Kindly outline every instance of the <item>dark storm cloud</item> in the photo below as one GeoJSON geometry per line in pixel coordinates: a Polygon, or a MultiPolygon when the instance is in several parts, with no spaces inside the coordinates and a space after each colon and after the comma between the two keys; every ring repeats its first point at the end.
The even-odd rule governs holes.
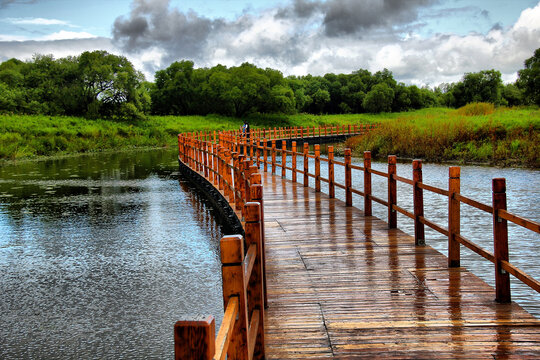
{"type": "Polygon", "coordinates": [[[0,8],[4,8],[12,4],[30,4],[35,3],[38,1],[36,0],[0,0],[0,8]]]}
{"type": "Polygon", "coordinates": [[[115,20],[113,27],[113,41],[128,52],[135,52],[157,46],[164,48],[171,54],[182,57],[193,58],[199,57],[205,46],[209,35],[220,26],[221,20],[212,21],[193,12],[184,13],[176,9],[169,9],[169,0],[134,0],[130,15],[126,17],[120,17],[115,20]]]}
{"type": "Polygon", "coordinates": [[[419,8],[434,3],[430,0],[410,0],[406,1],[396,0],[367,0],[363,1],[351,0],[330,0],[324,4],[324,19],[325,33],[329,36],[337,36],[350,34],[380,26],[393,26],[413,21],[418,18],[418,12],[419,8]]]}
{"type": "Polygon", "coordinates": [[[291,7],[290,5],[279,9],[275,17],[282,18],[290,18],[294,17],[299,18],[307,18],[311,17],[315,13],[320,12],[322,3],[320,1],[304,0],[294,0],[291,7]]]}

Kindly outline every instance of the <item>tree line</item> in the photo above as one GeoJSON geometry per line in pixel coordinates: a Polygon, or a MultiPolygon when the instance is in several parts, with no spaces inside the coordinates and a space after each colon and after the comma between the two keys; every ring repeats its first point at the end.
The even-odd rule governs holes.
{"type": "Polygon", "coordinates": [[[433,89],[398,83],[388,69],[373,73],[363,68],[350,74],[327,74],[323,76],[284,76],[280,71],[268,68],[263,69],[247,63],[234,67],[219,65],[209,68],[195,68],[192,60],[175,62],[165,69],[156,72],[154,82],[145,81],[144,76],[124,57],[101,51],[85,52],[78,56],[55,59],[49,55],[37,55],[29,62],[11,59],[0,64],[0,112],[9,113],[84,116],[90,118],[104,117],[121,120],[142,119],[147,115],[199,115],[216,114],[239,117],[260,113],[302,113],[325,114],[397,112],[436,106],[459,107],[474,102],[484,102],[508,106],[540,104],[540,47],[532,57],[526,60],[516,82],[511,84],[503,84],[500,72],[492,69],[473,73],[466,73],[460,82],[441,85],[433,89]]]}

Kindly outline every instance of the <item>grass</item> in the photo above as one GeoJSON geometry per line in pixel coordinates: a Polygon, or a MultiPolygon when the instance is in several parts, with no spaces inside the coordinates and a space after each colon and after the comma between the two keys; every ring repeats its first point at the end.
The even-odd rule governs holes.
{"type": "MultiPolygon", "coordinates": [[[[176,135],[181,132],[204,131],[214,131],[240,129],[243,123],[242,119],[226,117],[217,115],[199,116],[152,116],[147,120],[129,123],[106,120],[92,120],[83,118],[34,115],[0,115],[0,159],[14,160],[18,159],[99,151],[114,149],[127,149],[145,147],[164,147],[176,145],[176,135]]],[[[276,115],[259,115],[248,119],[253,128],[262,128],[292,126],[315,126],[327,124],[349,124],[378,121],[380,117],[365,115],[330,116],[300,115],[286,116],[276,115]]]]}
{"type": "MultiPolygon", "coordinates": [[[[540,168],[540,111],[536,108],[494,108],[490,106],[474,104],[467,108],[455,110],[444,108],[425,109],[412,112],[386,114],[320,115],[301,114],[293,115],[257,115],[248,119],[252,128],[267,128],[293,126],[343,125],[379,122],[381,126],[376,131],[360,138],[351,138],[347,143],[357,154],[370,149],[374,157],[384,158],[389,154],[410,158],[416,157],[433,162],[449,161],[478,162],[502,165],[519,165],[540,168]]],[[[105,120],[93,120],[71,117],[54,117],[34,115],[0,115],[0,159],[17,159],[108,150],[123,150],[146,147],[176,147],[176,135],[181,132],[225,130],[239,129],[243,123],[242,119],[214,115],[202,116],[152,116],[147,120],[130,123],[105,120]]]]}
{"type": "Polygon", "coordinates": [[[481,111],[477,110],[482,107],[475,104],[465,108],[455,110],[438,108],[425,109],[409,113],[402,113],[395,119],[383,121],[378,129],[366,136],[349,139],[345,146],[352,147],[357,154],[369,149],[375,158],[385,158],[389,153],[408,158],[420,158],[430,162],[439,162],[456,161],[462,163],[482,163],[505,166],[515,165],[540,168],[540,111],[536,108],[496,108],[488,107],[481,111]]]}

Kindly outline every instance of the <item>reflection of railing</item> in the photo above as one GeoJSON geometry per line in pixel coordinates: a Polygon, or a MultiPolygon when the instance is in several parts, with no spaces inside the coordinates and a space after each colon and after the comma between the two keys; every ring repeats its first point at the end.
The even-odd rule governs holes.
{"type": "Polygon", "coordinates": [[[220,240],[225,317],[215,339],[215,319],[211,317],[198,321],[178,321],[175,326],[175,358],[180,359],[243,359],[264,358],[264,307],[266,303],[264,252],[263,205],[263,189],[261,183],[261,174],[257,174],[257,168],[251,165],[251,161],[221,145],[203,141],[193,136],[179,135],[179,160],[204,177],[221,191],[232,207],[239,212],[238,216],[242,219],[245,235],[245,240],[241,235],[225,236],[220,240]]]}

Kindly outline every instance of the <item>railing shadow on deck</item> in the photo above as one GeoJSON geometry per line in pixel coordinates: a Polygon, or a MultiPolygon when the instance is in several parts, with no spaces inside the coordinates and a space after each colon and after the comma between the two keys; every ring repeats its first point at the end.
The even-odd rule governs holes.
{"type": "MultiPolygon", "coordinates": [[[[397,157],[393,155],[388,156],[388,171],[383,172],[371,168],[371,155],[369,151],[364,152],[364,166],[353,165],[351,159],[351,149],[344,149],[344,162],[334,160],[334,147],[329,145],[327,158],[321,157],[319,144],[314,146],[314,153],[310,155],[308,144],[304,142],[302,152],[297,151],[296,141],[291,141],[291,149],[287,150],[287,142],[281,141],[281,148],[276,148],[276,140],[295,139],[338,134],[361,134],[371,130],[376,126],[356,127],[340,127],[300,128],[278,128],[252,131],[248,137],[237,131],[214,133],[192,133],[179,135],[179,159],[194,170],[202,174],[226,195],[241,217],[247,220],[246,214],[258,211],[249,209],[252,194],[260,193],[257,199],[262,215],[263,210],[261,176],[257,171],[276,173],[279,167],[283,178],[290,170],[293,183],[298,181],[298,175],[302,175],[303,187],[308,187],[310,178],[315,180],[315,191],[321,192],[321,182],[328,183],[329,198],[334,198],[336,188],[344,190],[346,206],[353,206],[353,193],[362,196],[364,200],[364,216],[372,216],[373,201],[387,208],[389,228],[396,228],[398,212],[414,221],[414,235],[416,247],[425,245],[424,226],[428,226],[448,238],[448,267],[460,267],[460,244],[494,264],[496,301],[502,303],[511,302],[510,283],[510,274],[539,293],[540,282],[513,265],[509,261],[507,221],[540,234],[540,224],[506,211],[506,179],[498,178],[492,180],[492,205],[487,205],[460,195],[460,167],[450,167],[448,189],[439,188],[425,184],[422,177],[422,160],[412,161],[412,180],[397,175],[396,170],[397,157]],[[460,234],[460,207],[462,203],[490,214],[493,220],[494,253],[487,251],[460,234]],[[448,204],[448,227],[444,228],[424,216],[423,190],[445,196],[448,204]],[[413,187],[413,213],[397,205],[397,181],[413,187]],[[387,201],[372,193],[372,174],[387,179],[387,201]],[[352,188],[352,170],[363,172],[364,186],[362,190],[352,188]],[[344,174],[344,185],[335,181],[336,166],[341,167],[344,174]],[[321,176],[321,163],[325,163],[328,168],[328,179],[321,176]],[[303,169],[297,169],[297,157],[303,158],[303,169]],[[314,159],[314,172],[310,173],[309,159],[314,159]],[[252,183],[257,184],[258,190],[247,191],[252,183]],[[291,167],[286,166],[288,157],[291,161],[291,167]]],[[[213,317],[198,323],[180,321],[175,328],[175,344],[179,345],[178,330],[183,329],[183,346],[194,354],[195,348],[208,349],[205,356],[189,357],[186,351],[176,359],[206,358],[223,358],[227,352],[225,344],[232,338],[249,339],[231,341],[230,358],[241,359],[264,358],[264,334],[259,334],[262,342],[255,345],[250,339],[257,336],[253,328],[245,329],[231,320],[237,312],[247,312],[242,293],[248,285],[230,290],[229,276],[224,273],[225,317],[216,342],[208,340],[204,343],[194,339],[213,338],[213,317]],[[239,342],[244,347],[243,354],[237,347],[239,342]],[[253,353],[255,346],[262,351],[253,353]],[[215,347],[219,351],[214,355],[215,347]]],[[[234,260],[237,267],[250,268],[251,257],[250,250],[244,259],[241,237],[227,237],[222,240],[222,261],[224,269],[232,265],[227,261],[234,260]]],[[[260,250],[257,254],[261,261],[261,279],[263,298],[266,305],[264,253],[264,221],[261,214],[260,222],[260,250]]],[[[260,317],[259,328],[264,320],[263,306],[256,307],[252,306],[248,308],[259,312],[251,316],[251,324],[255,315],[260,317]]],[[[243,320],[241,315],[240,322],[247,324],[247,317],[243,320]]],[[[249,236],[246,227],[246,243],[249,236]]],[[[249,239],[249,244],[254,244],[254,240],[249,239]]]]}

